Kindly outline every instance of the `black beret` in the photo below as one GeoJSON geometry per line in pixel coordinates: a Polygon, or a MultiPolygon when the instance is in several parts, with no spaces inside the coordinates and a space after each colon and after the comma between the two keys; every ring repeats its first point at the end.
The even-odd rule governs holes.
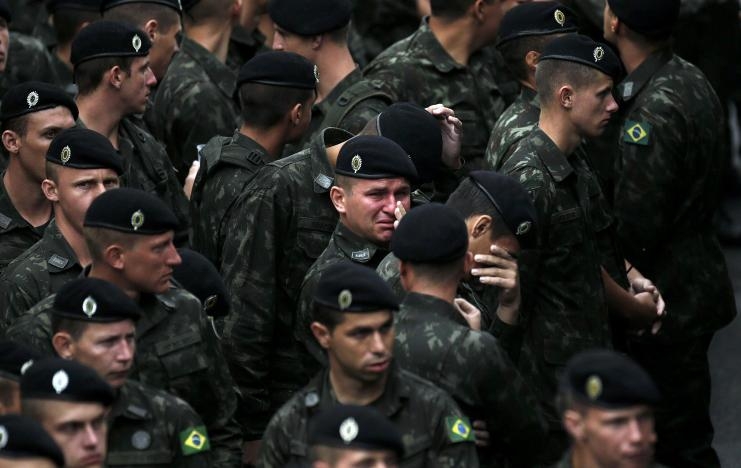
{"type": "Polygon", "coordinates": [[[352,15],[352,3],[348,0],[270,0],[268,7],[269,17],[281,28],[292,33],[305,36],[316,35],[340,29],[349,23],[352,15]]]}
{"type": "Polygon", "coordinates": [[[179,227],[179,221],[167,205],[157,197],[141,190],[126,188],[109,190],[98,196],[91,204],[85,216],[84,227],[95,227],[109,229],[130,234],[155,235],[175,230],[179,227]]]}
{"type": "Polygon", "coordinates": [[[96,371],[76,361],[54,357],[40,360],[31,365],[21,379],[20,390],[23,399],[62,400],[67,401],[100,403],[105,406],[111,405],[114,399],[114,393],[109,384],[98,375],[96,371]]]}
{"type": "Polygon", "coordinates": [[[71,62],[75,66],[88,60],[107,57],[141,57],[147,55],[151,46],[151,42],[147,34],[136,27],[126,23],[104,20],[100,20],[92,23],[81,30],[74,39],[71,46],[71,62]]]}
{"type": "Polygon", "coordinates": [[[639,365],[627,357],[610,350],[590,350],[578,354],[569,360],[560,380],[561,390],[568,392],[581,401],[591,405],[608,408],[618,408],[637,405],[654,405],[660,401],[660,393],[651,378],[639,365]]]}
{"type": "Polygon", "coordinates": [[[18,343],[6,340],[0,341],[0,378],[10,379],[18,382],[25,371],[40,355],[34,351],[18,343]]]}
{"type": "Polygon", "coordinates": [[[55,295],[52,313],[56,316],[79,321],[101,323],[108,323],[129,320],[137,321],[140,317],[141,313],[137,303],[116,286],[104,280],[93,278],[83,277],[71,281],[65,284],[55,295]]]}
{"type": "Polygon", "coordinates": [[[545,60],[557,60],[573,62],[594,68],[615,79],[622,74],[622,65],[619,59],[609,46],[597,42],[586,36],[578,34],[572,34],[559,37],[550,42],[545,46],[539,59],[541,62],[545,60]]]}
{"type": "Polygon", "coordinates": [[[250,82],[268,85],[304,89],[315,89],[319,79],[316,66],[300,55],[291,52],[279,51],[271,51],[257,55],[248,61],[240,68],[237,80],[237,86],[250,82]]]}
{"type": "Polygon", "coordinates": [[[68,108],[75,120],[78,118],[78,109],[73,99],[62,89],[54,85],[37,81],[27,81],[10,88],[3,97],[0,107],[0,120],[4,121],[30,113],[36,112],[49,109],[60,106],[68,108]]]}
{"type": "Polygon", "coordinates": [[[123,5],[132,4],[151,4],[160,5],[172,8],[174,10],[181,15],[183,8],[180,0],[97,0],[100,4],[100,11],[104,12],[112,8],[123,5]]]}
{"type": "Polygon", "coordinates": [[[401,146],[386,137],[360,135],[349,140],[342,146],[337,159],[335,172],[348,177],[368,179],[394,178],[402,177],[414,182],[417,177],[417,171],[408,154],[401,146]]]}
{"type": "Polygon", "coordinates": [[[326,446],[347,449],[370,450],[375,451],[382,450],[395,452],[399,457],[403,457],[404,447],[400,432],[393,423],[372,407],[337,404],[317,414],[310,420],[308,440],[310,446],[326,446]]]}
{"type": "Polygon", "coordinates": [[[47,11],[52,14],[59,10],[76,10],[83,11],[100,12],[101,0],[48,0],[46,4],[47,11]]]}
{"type": "Polygon", "coordinates": [[[636,32],[651,37],[664,37],[670,35],[679,17],[681,0],[608,0],[609,7],[616,16],[621,21],[631,29],[636,32]]]}
{"type": "Polygon", "coordinates": [[[228,293],[222,277],[211,261],[201,254],[190,249],[184,248],[178,250],[182,262],[173,269],[173,278],[186,290],[197,297],[201,301],[204,312],[213,317],[223,317],[228,315],[230,306],[228,293]]]}
{"type": "Polygon", "coordinates": [[[378,116],[377,125],[378,134],[394,141],[404,149],[411,159],[416,169],[418,175],[416,182],[420,184],[432,181],[442,166],[442,159],[443,139],[440,124],[436,118],[419,105],[407,102],[402,102],[391,105],[378,116]]]}
{"type": "Polygon", "coordinates": [[[29,417],[17,414],[7,414],[0,416],[0,459],[7,459],[20,460],[32,458],[41,458],[50,460],[58,467],[63,467],[65,462],[64,455],[60,448],[52,438],[44,429],[40,423],[29,417]]]}
{"type": "Polygon", "coordinates": [[[108,139],[95,131],[79,127],[73,127],[60,132],[52,141],[46,154],[46,160],[55,164],[74,169],[113,169],[119,176],[123,174],[123,157],[117,152],[108,139]]]}
{"type": "Polygon", "coordinates": [[[4,18],[9,24],[12,20],[12,17],[9,5],[7,0],[0,0],[0,17],[4,18]]]}
{"type": "Polygon", "coordinates": [[[183,11],[188,11],[196,4],[201,0],[181,0],[181,3],[183,11]]]}
{"type": "Polygon", "coordinates": [[[413,209],[403,217],[393,234],[390,245],[392,253],[401,260],[416,263],[443,263],[462,258],[466,254],[468,247],[468,233],[465,222],[457,212],[447,206],[435,203],[430,203],[413,209]]]}
{"type": "Polygon", "coordinates": [[[576,14],[567,7],[557,2],[531,2],[516,6],[507,12],[500,23],[498,46],[515,39],[526,37],[565,33],[577,31],[578,27],[576,14]]]}
{"type": "Polygon", "coordinates": [[[474,171],[469,174],[470,179],[484,194],[493,205],[511,232],[518,240],[522,248],[533,248],[537,243],[537,214],[529,194],[516,179],[491,171],[474,171]]]}
{"type": "Polygon", "coordinates": [[[399,310],[399,302],[395,295],[383,279],[371,268],[345,260],[330,265],[321,276],[314,295],[314,302],[332,309],[352,313],[374,312],[381,310],[399,310]]]}

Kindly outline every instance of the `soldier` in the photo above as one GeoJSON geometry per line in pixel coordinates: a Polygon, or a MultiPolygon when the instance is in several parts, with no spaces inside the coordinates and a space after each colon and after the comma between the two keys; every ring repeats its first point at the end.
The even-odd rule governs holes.
{"type": "Polygon", "coordinates": [[[3,145],[10,156],[8,167],[3,173],[0,188],[0,245],[0,272],[4,271],[9,263],[40,239],[53,214],[52,205],[41,190],[42,183],[45,178],[44,158],[50,143],[59,132],[74,125],[78,112],[74,101],[61,90],[54,86],[38,82],[28,82],[12,88],[6,93],[0,106],[3,145]]]}
{"type": "Polygon", "coordinates": [[[75,81],[79,89],[77,104],[80,110],[80,118],[78,124],[96,131],[106,137],[124,158],[124,171],[121,181],[122,186],[144,190],[162,199],[176,215],[181,225],[175,237],[178,244],[187,242],[189,219],[186,197],[163,147],[148,133],[137,126],[131,115],[144,113],[151,89],[157,82],[149,65],[150,38],[142,31],[127,24],[102,20],[94,23],[80,31],[73,42],[71,59],[74,66],[75,81]]]}
{"type": "Polygon", "coordinates": [[[266,44],[266,37],[258,28],[258,23],[261,17],[266,16],[267,10],[267,0],[242,0],[241,7],[238,23],[233,27],[228,48],[226,63],[228,67],[237,73],[241,67],[259,53],[263,53],[271,49],[266,44]]]}
{"type": "Polygon", "coordinates": [[[660,400],[659,392],[648,374],[638,365],[626,357],[609,350],[592,350],[574,356],[569,362],[560,380],[557,404],[566,430],[572,442],[572,446],[555,468],[577,468],[619,466],[646,468],[653,466],[652,461],[655,441],[653,408],[660,400]]]}
{"type": "Polygon", "coordinates": [[[115,397],[108,419],[108,445],[106,465],[134,464],[148,466],[206,467],[211,466],[208,458],[210,446],[207,432],[200,418],[187,403],[165,392],[147,386],[128,378],[134,362],[136,346],[134,339],[136,324],[140,317],[140,310],[136,303],[117,287],[103,280],[92,278],[79,278],[67,284],[56,294],[52,311],[52,344],[56,353],[62,358],[75,360],[95,370],[113,389],[115,397]]]}
{"type": "Polygon", "coordinates": [[[312,116],[310,108],[316,96],[317,82],[314,65],[299,55],[288,52],[269,52],[256,56],[241,68],[237,81],[236,96],[240,102],[242,123],[232,137],[215,136],[202,150],[199,171],[193,186],[190,205],[193,224],[192,242],[195,249],[207,256],[215,265],[222,266],[221,251],[227,231],[230,227],[223,223],[229,218],[228,213],[237,198],[262,166],[281,157],[285,144],[297,140],[307,131],[312,116]]]}
{"type": "Polygon", "coordinates": [[[326,411],[337,403],[370,406],[391,420],[401,432],[405,453],[398,466],[419,467],[425,466],[448,467],[457,466],[478,467],[473,430],[452,399],[444,392],[425,380],[395,366],[392,353],[394,340],[393,311],[398,310],[398,302],[392,292],[372,269],[344,260],[329,267],[317,285],[312,333],[328,355],[328,367],[315,376],[307,386],[295,395],[275,414],[266,431],[258,465],[266,467],[283,466],[288,462],[307,462],[308,421],[312,415],[326,411]]]}
{"type": "Polygon", "coordinates": [[[182,40],[180,53],[174,58],[163,81],[159,85],[153,103],[146,116],[147,124],[159,141],[163,143],[182,183],[186,177],[192,162],[198,158],[199,149],[213,137],[219,135],[229,135],[237,125],[238,110],[232,98],[236,85],[236,74],[225,64],[231,31],[238,18],[240,2],[236,0],[191,0],[184,3],[184,17],[185,35],[182,40]]]}
{"type": "Polygon", "coordinates": [[[64,467],[103,467],[106,454],[107,440],[107,431],[106,419],[114,399],[113,390],[94,370],[77,362],[52,357],[40,360],[30,366],[21,378],[21,398],[22,414],[32,418],[41,424],[62,450],[65,460],[64,467]]]}
{"type": "MultiPolygon", "coordinates": [[[[189,293],[171,283],[172,269],[181,261],[171,241],[178,222],[173,213],[159,199],[142,191],[124,188],[105,192],[92,203],[85,216],[84,233],[93,264],[86,271],[88,277],[103,279],[119,287],[137,302],[142,312],[142,318],[138,325],[136,339],[138,350],[136,365],[131,376],[148,386],[167,391],[187,401],[203,419],[208,431],[213,463],[217,466],[239,466],[239,429],[234,419],[236,399],[228,369],[215,335],[202,311],[201,303],[189,293]]],[[[45,354],[52,354],[50,312],[55,296],[49,296],[38,304],[5,333],[12,340],[27,343],[45,354]]]]}
{"type": "Polygon", "coordinates": [[[605,8],[604,35],[617,49],[629,75],[618,86],[618,93],[625,102],[619,125],[620,129],[616,165],[615,209],[619,239],[629,261],[644,273],[652,276],[665,296],[669,314],[659,336],[631,339],[629,354],[652,375],[664,397],[657,410],[657,460],[668,465],[719,467],[719,460],[711,445],[713,429],[709,414],[711,387],[707,357],[707,351],[715,331],[729,323],[736,315],[734,296],[723,254],[712,227],[721,194],[720,180],[726,160],[722,147],[723,110],[711,86],[699,69],[673,54],[670,37],[680,8],[678,0],[650,2],[610,0],[605,8]],[[680,251],[689,253],[679,256],[673,254],[680,251]]]}
{"type": "Polygon", "coordinates": [[[123,160],[105,137],[91,130],[80,128],[70,128],[60,133],[52,142],[46,157],[46,175],[42,187],[45,198],[53,204],[54,218],[49,224],[40,240],[11,263],[0,281],[0,304],[3,310],[5,327],[16,320],[41,300],[56,292],[67,282],[79,276],[85,266],[91,264],[91,255],[83,237],[83,220],[85,212],[96,197],[105,191],[119,186],[119,177],[123,171],[123,160]]]}
{"type": "Polygon", "coordinates": [[[198,298],[202,305],[202,312],[210,318],[222,318],[228,315],[230,308],[228,292],[220,274],[212,263],[205,257],[198,252],[183,247],[177,251],[183,261],[173,269],[173,279],[183,288],[198,298]]]}
{"type": "Polygon", "coordinates": [[[20,344],[5,340],[0,342],[0,415],[11,414],[18,414],[21,412],[20,399],[20,389],[19,385],[22,374],[40,355],[20,344]]]}
{"type": "Polygon", "coordinates": [[[396,319],[396,361],[403,368],[432,382],[448,392],[472,420],[483,420],[492,438],[491,446],[479,446],[479,459],[483,466],[533,466],[541,453],[538,446],[544,442],[547,427],[537,405],[537,400],[495,338],[479,329],[470,329],[463,317],[469,311],[455,298],[459,283],[472,266],[473,256],[468,250],[468,231],[462,218],[452,208],[433,203],[416,208],[403,217],[391,240],[391,249],[400,262],[400,279],[407,293],[396,319]]]}
{"type": "Polygon", "coordinates": [[[272,45],[274,50],[283,50],[300,54],[317,66],[317,98],[312,110],[312,122],[308,133],[291,148],[298,151],[306,147],[319,132],[330,125],[325,121],[328,111],[344,91],[361,78],[361,74],[350,53],[348,46],[348,37],[352,8],[351,0],[315,0],[309,3],[302,0],[271,0],[268,7],[270,16],[275,24],[275,31],[272,45]]]}
{"type": "Polygon", "coordinates": [[[515,102],[507,108],[497,121],[490,135],[485,157],[487,166],[494,170],[499,170],[507,158],[516,147],[518,142],[536,127],[540,111],[535,81],[536,64],[544,46],[553,39],[564,34],[577,31],[576,16],[571,10],[556,2],[533,2],[519,5],[505,14],[500,27],[499,39],[496,46],[501,53],[508,68],[521,85],[521,91],[515,102]]]}
{"type": "Polygon", "coordinates": [[[17,414],[0,416],[0,468],[61,468],[65,466],[64,454],[56,443],[38,422],[28,417],[17,414]]]}

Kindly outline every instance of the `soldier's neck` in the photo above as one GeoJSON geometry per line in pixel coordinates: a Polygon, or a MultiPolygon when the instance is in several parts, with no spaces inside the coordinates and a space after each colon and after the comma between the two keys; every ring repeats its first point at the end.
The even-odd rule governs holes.
{"type": "Polygon", "coordinates": [[[587,450],[580,449],[577,445],[572,450],[570,464],[571,468],[600,468],[599,463],[589,454],[587,450]]]}
{"type": "Polygon", "coordinates": [[[4,184],[5,189],[13,205],[20,215],[30,224],[35,227],[40,226],[48,222],[51,215],[52,205],[50,201],[45,197],[38,182],[30,175],[19,166],[18,156],[12,155],[9,166],[3,178],[0,182],[4,184]]]}
{"type": "Polygon", "coordinates": [[[570,155],[578,147],[582,140],[581,136],[576,132],[568,117],[564,115],[556,115],[549,110],[542,108],[538,126],[555,144],[565,156],[570,155]]]}
{"type": "Polygon", "coordinates": [[[430,17],[429,22],[430,29],[435,37],[448,54],[458,63],[462,65],[467,65],[471,55],[481,47],[476,43],[475,32],[475,28],[466,19],[450,20],[444,20],[440,18],[430,17]]]}
{"type": "Polygon", "coordinates": [[[227,54],[231,35],[232,27],[230,23],[220,24],[205,23],[207,24],[195,26],[191,25],[187,26],[186,35],[192,40],[197,43],[210,52],[222,63],[226,63],[227,54]]]}
{"type": "Polygon", "coordinates": [[[276,160],[281,156],[286,143],[284,136],[286,134],[281,127],[273,127],[266,129],[253,128],[242,124],[239,131],[241,134],[251,139],[264,148],[272,160],[276,160]]]}
{"type": "Polygon", "coordinates": [[[329,42],[329,40],[325,38],[327,50],[320,54],[317,58],[316,63],[319,74],[319,82],[317,86],[317,95],[316,104],[322,102],[342,80],[355,70],[357,66],[346,46],[339,46],[329,42]]]}
{"type": "Polygon", "coordinates": [[[132,287],[128,282],[124,280],[120,272],[110,267],[104,261],[92,263],[88,277],[95,278],[107,281],[118,287],[128,296],[132,299],[138,302],[141,296],[140,292],[132,287]]]}
{"type": "Polygon", "coordinates": [[[78,263],[84,267],[90,264],[92,260],[86,243],[83,236],[81,227],[76,227],[59,209],[55,209],[55,222],[60,232],[75,254],[78,263]]]}
{"type": "Polygon", "coordinates": [[[330,365],[329,378],[332,390],[340,403],[347,405],[356,405],[363,406],[368,405],[379,399],[384,392],[389,373],[387,372],[384,377],[373,383],[364,382],[349,376],[343,374],[337,370],[337,366],[330,365]]]}
{"type": "Polygon", "coordinates": [[[617,45],[620,58],[628,74],[632,73],[636,69],[658,48],[654,47],[648,47],[623,38],[624,39],[618,39],[617,45]]]}
{"type": "Polygon", "coordinates": [[[113,99],[107,99],[102,95],[102,91],[97,90],[90,94],[85,96],[78,96],[77,100],[77,104],[79,111],[79,118],[89,130],[93,130],[105,136],[110,141],[114,148],[118,149],[118,135],[120,122],[124,116],[121,113],[113,111],[110,104],[113,99]]]}

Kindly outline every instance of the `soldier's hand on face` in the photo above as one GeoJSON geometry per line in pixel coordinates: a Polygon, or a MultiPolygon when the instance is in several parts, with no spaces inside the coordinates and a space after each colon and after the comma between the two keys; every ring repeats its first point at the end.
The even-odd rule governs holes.
{"type": "Polygon", "coordinates": [[[402,202],[398,201],[395,208],[394,213],[396,219],[394,222],[394,229],[396,229],[397,228],[399,223],[403,217],[406,213],[406,210],[403,205],[402,202]]]}
{"type": "Polygon", "coordinates": [[[490,249],[491,255],[476,255],[474,259],[481,266],[471,270],[471,274],[479,279],[482,284],[500,287],[498,316],[506,323],[514,324],[516,321],[521,299],[520,295],[519,272],[517,260],[505,250],[493,244],[490,249]]]}
{"type": "Polygon", "coordinates": [[[490,443],[490,434],[487,429],[485,421],[479,420],[475,420],[472,422],[475,438],[475,443],[477,447],[489,447],[490,443]]]}
{"type": "Polygon", "coordinates": [[[471,303],[462,298],[456,298],[454,301],[454,305],[457,310],[466,321],[472,330],[481,331],[481,311],[471,303]]]}
{"type": "Polygon", "coordinates": [[[436,104],[426,108],[426,110],[440,121],[443,139],[443,144],[442,161],[445,166],[455,170],[460,169],[463,164],[461,157],[462,131],[463,125],[461,120],[456,117],[453,110],[440,104],[436,104]]]}

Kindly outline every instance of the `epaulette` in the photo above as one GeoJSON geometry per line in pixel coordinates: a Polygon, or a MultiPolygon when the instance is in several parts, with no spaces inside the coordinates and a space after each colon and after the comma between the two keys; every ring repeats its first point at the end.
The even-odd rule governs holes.
{"type": "Polygon", "coordinates": [[[372,98],[380,99],[386,101],[389,105],[393,104],[397,100],[394,94],[385,84],[383,80],[373,79],[375,80],[361,80],[342,93],[335,103],[329,110],[320,128],[325,128],[329,126],[337,126],[359,103],[372,98]]]}

